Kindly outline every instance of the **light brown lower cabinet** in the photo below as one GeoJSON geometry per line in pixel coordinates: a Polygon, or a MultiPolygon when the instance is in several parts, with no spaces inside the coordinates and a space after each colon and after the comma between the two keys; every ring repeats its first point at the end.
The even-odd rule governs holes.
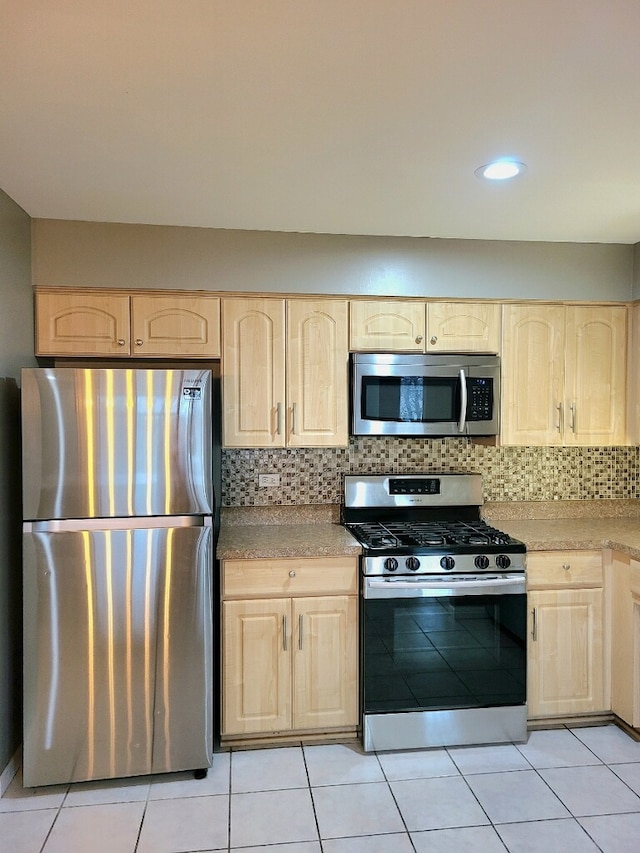
{"type": "Polygon", "coordinates": [[[529,552],[527,560],[529,627],[528,658],[528,717],[535,718],[585,714],[605,711],[604,577],[601,551],[561,551],[557,552],[529,552]]]}
{"type": "Polygon", "coordinates": [[[640,728],[640,562],[618,552],[614,552],[609,579],[611,615],[611,703],[613,712],[626,723],[635,728],[640,728]]]}
{"type": "Polygon", "coordinates": [[[356,560],[351,558],[311,558],[302,560],[244,560],[223,562],[222,647],[222,737],[260,734],[276,736],[294,732],[356,729],[358,718],[358,610],[356,560]],[[348,594],[318,594],[333,590],[332,577],[348,594]],[[272,597],[249,597],[269,590],[272,597]]]}

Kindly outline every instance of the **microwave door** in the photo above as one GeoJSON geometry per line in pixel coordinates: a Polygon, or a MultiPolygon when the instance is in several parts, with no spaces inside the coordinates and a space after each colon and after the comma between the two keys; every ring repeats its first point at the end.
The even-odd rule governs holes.
{"type": "Polygon", "coordinates": [[[389,354],[354,354],[352,380],[352,426],[354,435],[447,436],[497,435],[499,430],[500,365],[497,356],[468,356],[464,359],[454,356],[405,356],[389,354]]]}
{"type": "Polygon", "coordinates": [[[384,373],[363,372],[358,381],[359,394],[354,403],[356,434],[423,435],[457,435],[467,429],[466,406],[460,369],[434,370],[427,375],[424,371],[395,368],[384,373]]]}

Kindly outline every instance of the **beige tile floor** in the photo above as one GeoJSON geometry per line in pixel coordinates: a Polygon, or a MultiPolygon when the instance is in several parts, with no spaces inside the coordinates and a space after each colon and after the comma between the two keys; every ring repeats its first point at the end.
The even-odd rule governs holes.
{"type": "Polygon", "coordinates": [[[0,853],[186,853],[190,851],[236,851],[272,853],[480,853],[556,853],[591,851],[634,853],[640,852],[640,745],[614,725],[530,732],[527,744],[460,748],[365,755],[356,745],[315,745],[216,754],[207,779],[197,780],[189,773],[23,790],[19,772],[0,800],[0,853]]]}

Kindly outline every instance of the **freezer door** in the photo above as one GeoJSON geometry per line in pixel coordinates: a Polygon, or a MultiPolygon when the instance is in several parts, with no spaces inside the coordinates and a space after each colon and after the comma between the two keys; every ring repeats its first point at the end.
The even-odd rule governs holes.
{"type": "Polygon", "coordinates": [[[22,370],[23,519],[78,518],[167,515],[198,513],[209,514],[213,511],[211,401],[212,373],[207,370],[178,370],[37,368],[22,370]]]}
{"type": "Polygon", "coordinates": [[[213,746],[212,653],[212,527],[208,526],[114,530],[27,532],[24,536],[24,783],[26,787],[76,781],[210,767],[213,746]]]}

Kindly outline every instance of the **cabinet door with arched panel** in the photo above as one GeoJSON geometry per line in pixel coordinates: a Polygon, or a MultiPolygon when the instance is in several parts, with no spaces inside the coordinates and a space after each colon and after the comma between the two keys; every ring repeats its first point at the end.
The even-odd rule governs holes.
{"type": "Polygon", "coordinates": [[[220,297],[190,294],[172,294],[167,296],[153,295],[135,295],[131,297],[132,354],[138,356],[176,356],[220,358],[220,297]]]}
{"type": "Polygon", "coordinates": [[[501,314],[499,303],[477,301],[479,302],[428,302],[427,310],[426,348],[428,352],[481,352],[500,353],[501,314]]]}
{"type": "Polygon", "coordinates": [[[60,290],[36,292],[35,305],[35,355],[68,356],[130,356],[130,298],[128,294],[107,293],[96,291],[60,290]]]}
{"type": "Polygon", "coordinates": [[[425,303],[421,301],[388,300],[352,300],[350,304],[350,330],[349,343],[351,351],[394,352],[425,352],[425,303]]]}

